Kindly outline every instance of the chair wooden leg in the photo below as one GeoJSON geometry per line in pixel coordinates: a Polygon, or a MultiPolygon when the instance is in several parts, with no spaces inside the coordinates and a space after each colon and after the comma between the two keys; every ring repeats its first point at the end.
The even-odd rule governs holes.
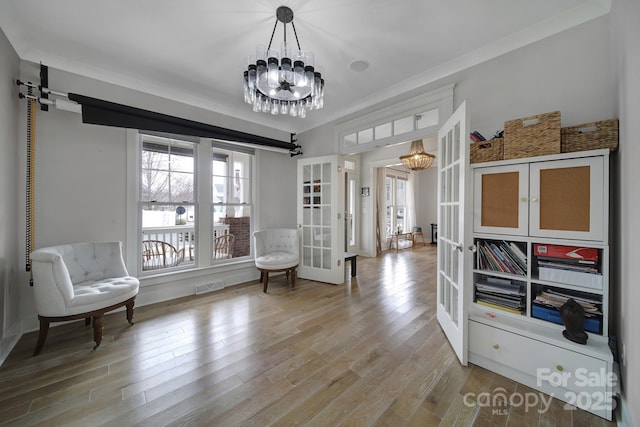
{"type": "Polygon", "coordinates": [[[265,294],[267,291],[268,283],[268,279],[269,273],[267,272],[263,272],[260,274],[264,276],[264,280],[263,291],[265,294]]]}
{"type": "Polygon", "coordinates": [[[33,353],[33,356],[37,356],[40,353],[42,349],[48,333],[49,327],[49,321],[45,319],[41,318],[40,319],[40,327],[37,345],[33,353]]]}
{"type": "Polygon", "coordinates": [[[87,326],[91,324],[91,317],[87,317],[86,319],[85,317],[85,326],[87,326]]]}
{"type": "Polygon", "coordinates": [[[134,324],[133,320],[134,308],[135,301],[134,300],[127,304],[126,305],[126,317],[128,321],[129,324],[132,325],[134,324]]]}
{"type": "Polygon", "coordinates": [[[103,332],[103,322],[104,318],[103,314],[98,314],[100,315],[93,316],[94,340],[96,344],[93,350],[97,349],[100,344],[102,340],[103,332]]]}
{"type": "Polygon", "coordinates": [[[292,268],[294,269],[291,269],[291,287],[293,288],[295,287],[296,275],[296,268],[292,268]]]}
{"type": "Polygon", "coordinates": [[[259,282],[262,283],[264,279],[264,273],[262,270],[260,273],[260,277],[259,282]]]}

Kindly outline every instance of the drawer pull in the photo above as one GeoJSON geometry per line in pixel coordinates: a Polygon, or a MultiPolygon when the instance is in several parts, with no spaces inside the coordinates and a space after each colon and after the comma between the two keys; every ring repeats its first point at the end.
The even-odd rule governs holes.
{"type": "Polygon", "coordinates": [[[499,344],[493,344],[493,348],[495,349],[499,349],[499,344]]]}
{"type": "Polygon", "coordinates": [[[559,372],[562,372],[564,369],[562,365],[557,365],[556,368],[559,372]]]}

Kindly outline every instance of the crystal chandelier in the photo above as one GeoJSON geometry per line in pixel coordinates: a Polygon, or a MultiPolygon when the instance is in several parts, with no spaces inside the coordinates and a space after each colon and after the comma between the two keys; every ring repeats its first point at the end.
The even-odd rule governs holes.
{"type": "Polygon", "coordinates": [[[431,166],[435,158],[435,156],[424,151],[422,140],[415,140],[411,142],[410,153],[406,155],[400,156],[403,166],[409,169],[414,170],[422,170],[427,168],[431,166]]]}
{"type": "Polygon", "coordinates": [[[307,110],[319,109],[323,108],[324,88],[324,80],[319,72],[315,71],[313,53],[301,51],[293,20],[293,12],[289,7],[281,6],[276,11],[276,20],[268,47],[257,47],[255,58],[250,56],[248,68],[244,73],[244,101],[253,106],[253,111],[304,118],[307,110]],[[279,51],[270,49],[278,22],[284,23],[284,40],[279,51]],[[297,50],[292,50],[287,44],[287,23],[291,23],[297,46],[297,50]]]}

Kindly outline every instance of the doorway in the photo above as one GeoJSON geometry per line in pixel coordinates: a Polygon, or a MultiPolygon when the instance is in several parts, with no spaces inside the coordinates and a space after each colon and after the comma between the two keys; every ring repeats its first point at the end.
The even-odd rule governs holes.
{"type": "MultiPolygon", "coordinates": [[[[360,175],[362,188],[370,188],[369,197],[360,197],[361,205],[360,231],[361,229],[360,249],[362,255],[373,257],[377,255],[377,222],[382,227],[386,227],[385,218],[377,218],[378,209],[376,199],[383,196],[383,203],[385,195],[378,194],[379,188],[377,181],[377,169],[382,168],[391,168],[412,173],[415,177],[414,181],[415,207],[416,216],[409,221],[413,225],[422,227],[423,230],[428,229],[431,223],[437,223],[437,167],[434,165],[425,170],[414,172],[403,169],[398,158],[409,151],[410,141],[361,153],[361,159],[362,171],[360,175]]],[[[433,132],[426,133],[422,138],[425,150],[429,153],[437,155],[437,137],[433,132]]],[[[409,226],[402,223],[402,229],[410,232],[409,226]]],[[[381,242],[381,249],[387,249],[384,246],[384,242],[381,242]]],[[[394,229],[397,230],[397,224],[394,229]]]]}
{"type": "Polygon", "coordinates": [[[344,160],[344,169],[345,173],[344,188],[344,219],[345,223],[344,230],[344,252],[359,253],[359,239],[360,211],[361,207],[360,198],[363,197],[367,190],[359,187],[359,178],[358,157],[348,156],[344,160]]]}

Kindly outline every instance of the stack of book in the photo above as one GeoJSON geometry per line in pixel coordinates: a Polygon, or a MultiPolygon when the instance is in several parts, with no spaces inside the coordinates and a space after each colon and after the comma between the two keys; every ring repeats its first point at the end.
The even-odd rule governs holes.
{"type": "Polygon", "coordinates": [[[475,282],[475,301],[477,304],[498,309],[517,314],[523,314],[526,310],[526,305],[524,283],[501,278],[489,277],[482,277],[475,282]]]}
{"type": "Polygon", "coordinates": [[[540,280],[544,280],[586,287],[596,289],[602,289],[602,276],[598,262],[598,248],[590,248],[556,245],[534,244],[534,254],[537,258],[538,274],[540,280]]]}
{"type": "Polygon", "coordinates": [[[525,276],[527,271],[527,259],[523,250],[515,242],[496,241],[480,240],[477,244],[479,254],[478,259],[478,268],[484,270],[489,270],[525,276]]]}
{"type": "Polygon", "coordinates": [[[585,314],[584,330],[600,334],[602,333],[602,301],[598,300],[596,296],[576,291],[560,290],[554,288],[542,287],[533,302],[532,307],[532,313],[534,317],[550,321],[556,323],[563,324],[559,312],[560,308],[569,298],[573,299],[583,307],[585,314]]]}

